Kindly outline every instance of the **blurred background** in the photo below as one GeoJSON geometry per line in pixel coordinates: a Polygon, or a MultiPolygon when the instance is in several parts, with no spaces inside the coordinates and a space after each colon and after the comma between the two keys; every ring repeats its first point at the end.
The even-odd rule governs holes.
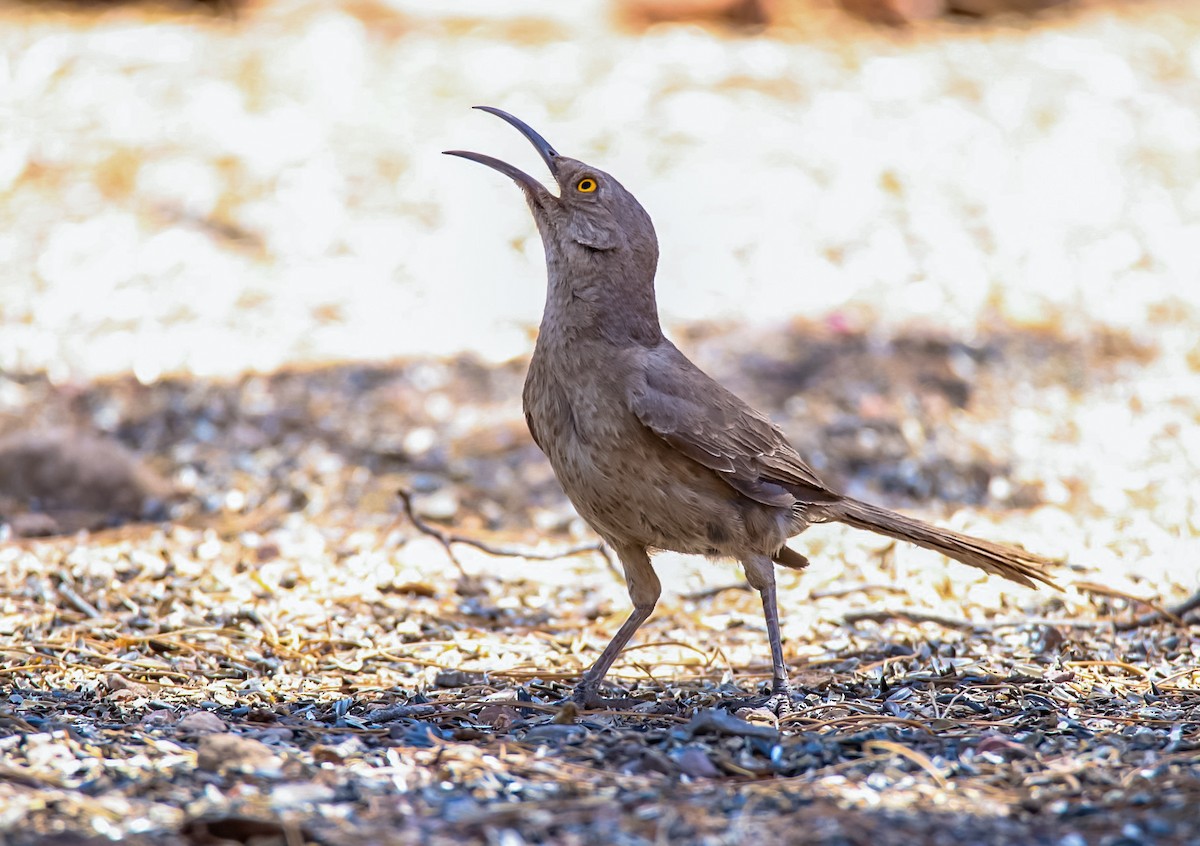
{"type": "Polygon", "coordinates": [[[1200,292],[1200,10],[1187,2],[1076,3],[1020,15],[1021,0],[971,0],[992,16],[937,15],[943,0],[846,0],[853,11],[819,0],[580,0],[571,4],[316,0],[150,4],[95,1],[0,3],[0,369],[74,379],[128,372],[147,382],[166,374],[233,374],[303,362],[475,353],[491,362],[528,353],[543,294],[541,247],[518,192],[502,178],[438,155],[445,148],[479,149],[546,176],[533,151],[509,127],[468,107],[490,103],[522,116],[562,151],[609,170],[633,190],[652,214],[663,242],[659,299],[669,325],[718,320],[778,323],[792,316],[922,324],[964,334],[999,322],[1079,333],[1097,325],[1156,336],[1195,311],[1200,292]],[[863,11],[887,20],[912,19],[901,27],[869,23],[863,11]]]}
{"type": "MultiPolygon", "coordinates": [[[[519,422],[521,361],[531,351],[545,286],[541,244],[517,188],[497,174],[439,154],[450,147],[486,152],[546,177],[533,149],[511,128],[469,106],[489,103],[522,116],[565,154],[592,162],[619,177],[652,213],[663,248],[658,287],[665,323],[691,354],[779,418],[811,460],[855,491],[907,501],[1058,507],[1104,519],[1153,506],[1159,540],[1177,542],[1196,534],[1200,335],[1200,6],[1186,2],[979,0],[590,0],[568,3],[382,0],[151,2],[0,2],[0,432],[9,494],[36,510],[66,486],[59,480],[27,481],[59,448],[27,433],[62,426],[102,433],[151,462],[161,478],[146,481],[124,452],[104,459],[156,503],[178,489],[207,511],[246,511],[278,494],[292,456],[324,443],[335,469],[400,474],[435,494],[456,478],[483,486],[472,507],[493,525],[528,498],[569,515],[519,422]],[[275,375],[317,368],[327,375],[281,383],[275,375]],[[503,468],[485,472],[472,460],[498,457],[503,468]],[[227,450],[204,461],[205,445],[227,450]]],[[[445,494],[433,513],[454,518],[461,496],[445,494]]],[[[78,480],[84,451],[64,457],[67,477],[78,480]]]]}

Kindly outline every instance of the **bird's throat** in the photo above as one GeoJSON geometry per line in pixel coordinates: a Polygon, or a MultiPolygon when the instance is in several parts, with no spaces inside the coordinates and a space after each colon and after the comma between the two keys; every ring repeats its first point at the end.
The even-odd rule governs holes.
{"type": "Polygon", "coordinates": [[[539,336],[558,339],[567,344],[582,341],[606,342],[619,345],[635,344],[648,347],[658,344],[663,337],[659,321],[652,278],[641,285],[614,286],[593,278],[552,274],[539,336]]]}

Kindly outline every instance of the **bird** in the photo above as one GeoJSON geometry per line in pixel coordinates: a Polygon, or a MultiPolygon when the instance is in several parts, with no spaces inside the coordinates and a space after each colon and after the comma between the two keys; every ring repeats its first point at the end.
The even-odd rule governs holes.
{"type": "Polygon", "coordinates": [[[850,497],[821,479],[769,418],[733,394],[697,367],[662,333],[654,284],[660,247],[650,215],[614,176],[589,164],[561,155],[527,123],[497,107],[475,106],[513,125],[533,146],[552,175],[558,194],[515,166],[485,154],[455,149],[443,153],[480,163],[512,179],[523,193],[543,242],[547,271],[545,305],[522,393],[524,413],[532,438],[548,459],[569,501],[621,561],[633,610],[571,692],[570,701],[582,708],[602,708],[628,701],[604,697],[600,688],[615,659],[654,610],[662,590],[650,554],[659,550],[738,560],[761,600],[772,664],[770,691],[761,704],[779,713],[790,710],[794,694],[783,652],[774,568],[804,569],[810,561],[786,543],[814,523],[835,522],[906,541],[1026,586],[1055,585],[1047,571],[1055,561],[1017,547],[972,537],[850,497]]]}

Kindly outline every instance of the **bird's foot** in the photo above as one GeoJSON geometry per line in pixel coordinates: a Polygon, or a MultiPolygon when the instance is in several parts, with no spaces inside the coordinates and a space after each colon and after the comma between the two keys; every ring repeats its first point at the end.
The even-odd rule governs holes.
{"type": "Polygon", "coordinates": [[[767,697],[761,707],[772,712],[778,717],[783,717],[796,712],[796,695],[789,687],[782,691],[773,693],[767,697]]]}
{"type": "Polygon", "coordinates": [[[798,697],[788,681],[776,681],[772,686],[772,692],[767,695],[761,695],[746,697],[731,697],[720,704],[728,710],[736,713],[743,710],[760,711],[766,711],[780,718],[796,712],[798,697]]]}
{"type": "Polygon", "coordinates": [[[563,701],[568,702],[583,710],[628,710],[636,706],[645,705],[648,700],[629,697],[606,697],[600,694],[598,687],[581,683],[575,687],[569,698],[563,701]]]}

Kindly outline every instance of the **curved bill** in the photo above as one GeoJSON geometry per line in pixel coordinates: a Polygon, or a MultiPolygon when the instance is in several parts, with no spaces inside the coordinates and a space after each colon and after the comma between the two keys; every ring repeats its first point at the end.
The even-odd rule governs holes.
{"type": "Polygon", "coordinates": [[[535,196],[546,191],[545,187],[532,177],[519,169],[503,161],[487,155],[468,151],[456,150],[443,151],[443,154],[455,156],[481,163],[498,171],[511,178],[524,188],[535,196]]]}
{"type": "Polygon", "coordinates": [[[535,148],[553,175],[556,169],[554,160],[559,155],[547,141],[527,124],[509,113],[494,107],[486,106],[476,106],[472,108],[490,113],[504,120],[513,126],[525,136],[535,148]]]}
{"type": "MultiPolygon", "coordinates": [[[[547,191],[537,180],[519,169],[501,160],[483,154],[459,150],[449,150],[443,154],[457,156],[483,164],[496,170],[511,178],[534,196],[539,197],[547,191]]],[[[486,106],[476,106],[475,108],[496,115],[520,131],[535,148],[554,176],[556,169],[556,160],[559,155],[547,141],[527,124],[514,116],[497,108],[486,106]]]]}

